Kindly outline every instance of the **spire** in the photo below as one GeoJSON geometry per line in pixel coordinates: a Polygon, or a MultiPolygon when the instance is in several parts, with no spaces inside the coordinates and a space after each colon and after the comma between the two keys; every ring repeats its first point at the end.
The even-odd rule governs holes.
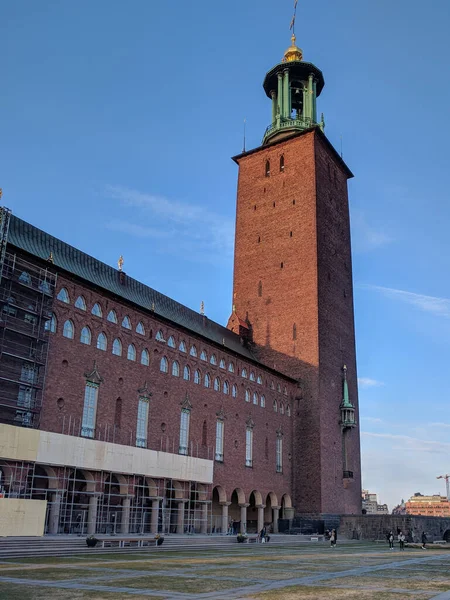
{"type": "Polygon", "coordinates": [[[296,37],[294,32],[291,38],[291,46],[285,51],[282,63],[283,62],[303,61],[303,53],[301,49],[296,45],[296,37]]]}
{"type": "Polygon", "coordinates": [[[349,394],[347,378],[347,367],[345,364],[343,367],[344,378],[343,385],[343,399],[341,407],[344,408],[353,408],[353,406],[350,401],[349,398],[349,394]]]}
{"type": "Polygon", "coordinates": [[[343,430],[350,429],[356,426],[355,414],[355,410],[353,405],[350,401],[349,396],[349,392],[347,378],[347,366],[343,365],[343,398],[342,402],[340,406],[341,418],[340,423],[343,429],[343,430]]]}

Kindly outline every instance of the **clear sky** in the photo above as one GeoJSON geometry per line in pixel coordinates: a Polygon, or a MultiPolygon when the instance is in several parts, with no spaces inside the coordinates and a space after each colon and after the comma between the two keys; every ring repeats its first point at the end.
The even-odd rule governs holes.
{"type": "MultiPolygon", "coordinates": [[[[271,106],[261,87],[265,73],[280,60],[291,39],[289,29],[293,0],[190,0],[106,0],[67,2],[52,0],[17,0],[1,4],[0,19],[2,90],[0,101],[0,185],[4,189],[3,202],[17,215],[111,265],[123,254],[127,273],[198,311],[203,299],[208,317],[225,324],[230,312],[237,166],[229,159],[243,149],[243,119],[247,118],[247,148],[258,146],[271,117],[271,106]]],[[[339,0],[300,1],[296,33],[305,58],[323,70],[326,83],[318,108],[325,113],[327,136],[339,150],[342,141],[344,158],[356,176],[350,183],[357,340],[363,458],[363,484],[391,506],[415,493],[444,493],[444,485],[435,477],[450,470],[450,414],[449,391],[450,311],[449,169],[450,101],[449,57],[450,3],[446,0],[339,0]]]]}

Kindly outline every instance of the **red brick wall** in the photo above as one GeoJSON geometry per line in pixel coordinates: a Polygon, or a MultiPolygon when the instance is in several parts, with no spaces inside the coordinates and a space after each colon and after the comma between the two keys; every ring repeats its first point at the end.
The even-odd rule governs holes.
{"type": "Polygon", "coordinates": [[[229,501],[232,491],[238,486],[244,490],[247,500],[252,490],[259,490],[264,497],[270,491],[275,492],[279,498],[285,493],[291,494],[292,418],[273,411],[272,402],[276,400],[292,407],[295,385],[226,351],[192,336],[187,332],[158,321],[154,315],[127,306],[97,291],[60,275],[56,291],[65,286],[70,296],[70,305],[55,299],[54,309],[58,322],[57,333],[51,336],[44,402],[41,418],[41,428],[59,433],[68,431],[69,423],[79,431],[82,415],[86,377],[84,373],[92,371],[95,360],[103,381],[100,386],[98,398],[96,438],[127,444],[134,444],[139,391],[146,381],[152,394],[149,412],[148,447],[157,450],[178,451],[181,402],[188,392],[192,407],[189,438],[193,445],[193,455],[208,458],[214,457],[216,430],[216,413],[223,407],[225,414],[224,464],[216,463],[214,483],[225,487],[229,501]],[[193,382],[195,368],[200,368],[203,377],[206,371],[210,373],[212,381],[218,375],[222,384],[225,379],[230,383],[230,396],[193,382]],[[246,421],[250,415],[254,422],[253,468],[245,468],[245,439],[246,421]],[[275,473],[276,430],[281,426],[283,430],[283,474],[275,473]],[[266,408],[245,403],[244,394],[246,388],[266,397],[266,408]],[[75,323],[75,336],[73,340],[62,337],[63,323],[70,318],[75,323]],[[91,328],[92,343],[89,347],[79,342],[81,330],[86,324],[91,328]],[[243,367],[262,377],[262,386],[240,376],[243,367]],[[107,352],[96,349],[96,337],[102,331],[108,336],[107,352]],[[116,400],[119,396],[122,401],[121,427],[114,430],[116,400]],[[160,328],[166,341],[173,334],[176,344],[176,350],[154,339],[160,328]],[[201,349],[217,356],[217,367],[200,360],[201,349]],[[112,343],[115,336],[122,340],[123,352],[121,358],[112,354],[112,343]],[[159,367],[160,359],[164,354],[170,360],[169,374],[161,373],[159,367]],[[136,346],[137,362],[127,361],[127,347],[131,342],[136,346]],[[140,355],[143,348],[148,348],[150,355],[150,366],[140,365],[140,355]],[[78,295],[83,295],[87,304],[87,312],[73,307],[78,295]],[[93,316],[90,311],[95,302],[99,302],[103,312],[103,318],[93,316]],[[227,368],[231,360],[235,366],[235,374],[219,367],[220,358],[225,358],[227,368]],[[133,327],[131,331],[123,328],[120,324],[124,315],[129,315],[133,327]],[[180,377],[171,376],[171,367],[174,360],[180,363],[180,377]],[[108,322],[106,318],[111,308],[117,312],[118,324],[108,322]],[[190,365],[191,381],[183,381],[183,366],[190,365]],[[145,336],[135,333],[137,321],[142,321],[146,331],[145,336]],[[207,446],[202,446],[203,421],[207,422],[207,446]],[[188,355],[191,344],[197,345],[198,359],[188,355]],[[177,349],[181,340],[185,341],[188,352],[184,354],[177,349]],[[238,398],[231,398],[231,386],[235,383],[238,388],[238,398]],[[265,456],[265,441],[268,437],[268,460],[265,456]],[[288,396],[282,394],[286,385],[288,396]],[[273,380],[276,391],[270,389],[273,380]],[[279,383],[282,393],[276,392],[279,383]]]}
{"type": "Polygon", "coordinates": [[[295,403],[294,438],[294,456],[301,457],[293,467],[294,502],[298,511],[304,513],[329,513],[360,512],[359,434],[353,430],[348,437],[349,470],[354,470],[355,482],[343,482],[342,438],[339,423],[339,407],[342,397],[342,367],[345,361],[349,368],[351,400],[357,402],[350,248],[346,177],[318,133],[313,131],[265,148],[239,159],[234,276],[234,302],[238,316],[249,320],[260,359],[292,377],[301,379],[301,398],[295,403]],[[336,185],[335,201],[341,208],[332,210],[328,203],[330,184],[336,185]],[[333,238],[339,238],[341,261],[336,261],[332,249],[333,238]],[[328,162],[332,163],[332,182],[327,182],[328,162]],[[270,178],[265,175],[266,160],[270,160],[271,168],[270,178]],[[285,163],[284,172],[279,169],[281,155],[285,163]],[[334,171],[338,171],[334,184],[334,171]]]}

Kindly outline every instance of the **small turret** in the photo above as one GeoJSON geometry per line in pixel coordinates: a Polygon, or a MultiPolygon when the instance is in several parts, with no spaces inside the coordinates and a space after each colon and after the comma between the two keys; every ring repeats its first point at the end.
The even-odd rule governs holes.
{"type": "Polygon", "coordinates": [[[343,378],[343,399],[341,405],[340,404],[341,418],[340,423],[343,429],[352,428],[357,426],[355,418],[355,411],[354,407],[350,401],[349,396],[348,386],[347,379],[347,368],[345,364],[343,367],[344,380],[343,378]]]}

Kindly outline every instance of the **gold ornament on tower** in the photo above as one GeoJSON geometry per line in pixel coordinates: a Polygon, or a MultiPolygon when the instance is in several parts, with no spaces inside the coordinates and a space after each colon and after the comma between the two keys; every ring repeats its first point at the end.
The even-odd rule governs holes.
{"type": "Polygon", "coordinates": [[[291,38],[292,45],[285,51],[283,61],[284,62],[303,61],[303,55],[302,51],[296,44],[296,37],[294,33],[291,38]]]}

